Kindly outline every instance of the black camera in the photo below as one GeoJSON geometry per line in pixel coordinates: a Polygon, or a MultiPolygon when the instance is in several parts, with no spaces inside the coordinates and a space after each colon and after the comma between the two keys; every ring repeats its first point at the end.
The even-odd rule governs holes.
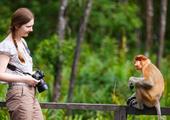
{"type": "Polygon", "coordinates": [[[31,76],[34,78],[38,80],[39,80],[39,82],[36,86],[38,90],[39,94],[40,93],[48,89],[48,87],[44,80],[43,81],[44,73],[42,71],[38,70],[31,76]]]}

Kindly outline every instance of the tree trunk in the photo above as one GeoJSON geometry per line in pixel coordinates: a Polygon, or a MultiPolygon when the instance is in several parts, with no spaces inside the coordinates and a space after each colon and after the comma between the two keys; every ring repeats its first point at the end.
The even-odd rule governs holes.
{"type": "Polygon", "coordinates": [[[164,40],[166,25],[166,21],[167,7],[167,0],[161,0],[161,5],[160,16],[161,14],[160,19],[160,25],[159,40],[159,46],[160,44],[159,48],[157,60],[157,64],[158,68],[160,67],[161,59],[163,55],[164,47],[164,40]]]}
{"type": "MultiPolygon", "coordinates": [[[[59,38],[59,45],[58,47],[60,51],[62,44],[63,40],[64,42],[64,37],[66,24],[65,13],[67,5],[67,0],[61,0],[60,3],[61,1],[60,5],[61,3],[60,7],[58,21],[59,19],[57,30],[57,34],[59,38]]],[[[61,81],[62,77],[62,56],[60,53],[56,61],[55,71],[56,69],[55,78],[54,85],[53,92],[54,90],[53,94],[52,101],[54,101],[58,102],[58,100],[60,96],[61,81]]]]}
{"type": "Polygon", "coordinates": [[[73,62],[72,67],[70,78],[69,88],[67,101],[70,102],[72,102],[73,94],[74,85],[76,76],[77,66],[79,58],[81,48],[81,44],[83,41],[84,36],[85,32],[88,19],[88,17],[89,17],[92,5],[92,0],[87,0],[87,2],[84,12],[84,14],[80,22],[80,26],[77,38],[76,48],[75,49],[73,62]]]}
{"type": "Polygon", "coordinates": [[[141,42],[142,44],[141,37],[141,30],[137,30],[135,31],[136,35],[136,46],[137,50],[136,48],[136,53],[140,53],[141,51],[140,52],[141,48],[141,42]]]}
{"type": "Polygon", "coordinates": [[[153,13],[154,15],[153,10],[153,0],[146,0],[146,8],[147,6],[146,11],[146,51],[145,52],[148,56],[151,50],[152,49],[149,49],[153,47],[151,46],[153,41],[153,13]]]}

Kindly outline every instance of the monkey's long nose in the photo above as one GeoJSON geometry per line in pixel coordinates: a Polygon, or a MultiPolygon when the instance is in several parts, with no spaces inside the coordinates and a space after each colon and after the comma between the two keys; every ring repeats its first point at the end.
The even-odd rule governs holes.
{"type": "Polygon", "coordinates": [[[137,61],[136,63],[135,61],[134,66],[137,67],[138,65],[137,61]]]}
{"type": "Polygon", "coordinates": [[[136,69],[138,66],[137,64],[134,65],[136,69]]]}

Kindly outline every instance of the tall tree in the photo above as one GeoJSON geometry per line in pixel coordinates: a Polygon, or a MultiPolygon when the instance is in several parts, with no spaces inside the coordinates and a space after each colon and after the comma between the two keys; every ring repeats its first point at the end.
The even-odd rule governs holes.
{"type": "Polygon", "coordinates": [[[68,93],[68,97],[67,101],[70,102],[72,102],[73,95],[73,91],[74,87],[76,74],[78,61],[79,59],[81,47],[81,45],[83,41],[84,36],[86,28],[86,27],[90,13],[92,5],[92,0],[87,0],[86,6],[84,10],[84,13],[80,22],[80,26],[77,37],[76,45],[75,49],[73,62],[72,67],[70,78],[69,89],[68,93]]]}
{"type": "Polygon", "coordinates": [[[160,67],[161,59],[163,55],[164,47],[164,41],[165,33],[166,25],[166,21],[167,7],[167,3],[168,5],[167,0],[161,0],[161,4],[160,17],[160,24],[159,39],[159,47],[157,60],[157,64],[158,68],[160,67]]]}
{"type": "Polygon", "coordinates": [[[150,48],[152,48],[152,47],[151,44],[152,46],[153,36],[153,14],[154,16],[153,7],[153,0],[147,0],[146,3],[146,49],[145,53],[148,54],[150,53],[150,48]]]}
{"type": "MultiPolygon", "coordinates": [[[[66,24],[67,23],[65,17],[65,13],[68,1],[66,0],[60,0],[60,8],[59,12],[58,21],[57,34],[59,38],[59,43],[58,47],[60,51],[61,50],[62,42],[64,41],[64,37],[66,24]]],[[[54,85],[53,96],[52,101],[56,101],[57,102],[59,98],[60,94],[61,83],[62,75],[61,77],[62,67],[62,54],[59,54],[59,55],[56,61],[56,65],[55,67],[56,73],[54,85]]]]}

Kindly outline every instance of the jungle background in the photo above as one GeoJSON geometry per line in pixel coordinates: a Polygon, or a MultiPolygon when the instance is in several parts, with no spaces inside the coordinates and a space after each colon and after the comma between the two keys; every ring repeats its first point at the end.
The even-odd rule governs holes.
{"type": "MultiPolygon", "coordinates": [[[[158,66],[164,77],[165,81],[165,91],[161,101],[161,106],[170,106],[170,88],[168,88],[170,81],[170,76],[169,72],[170,64],[170,26],[169,22],[170,16],[170,7],[167,0],[85,0],[4,0],[0,0],[0,42],[6,37],[9,28],[11,15],[18,7],[26,7],[32,10],[35,16],[34,32],[26,39],[32,55],[34,63],[34,70],[39,69],[43,70],[45,74],[45,80],[50,88],[46,91],[36,95],[40,102],[53,102],[64,103],[68,102],[81,103],[94,103],[109,104],[126,105],[126,99],[134,92],[128,89],[128,80],[130,76],[140,76],[140,72],[136,71],[133,65],[133,59],[136,54],[144,54],[148,56],[154,64],[158,66]]],[[[43,113],[45,120],[63,120],[67,119],[72,120],[108,120],[113,119],[114,113],[102,111],[86,111],[74,110],[69,118],[68,117],[65,110],[51,110],[43,109],[43,113]]],[[[156,116],[128,116],[128,120],[156,120],[156,116]]],[[[9,86],[0,84],[0,101],[5,101],[5,94],[8,87],[9,86]]],[[[8,120],[9,118],[8,111],[4,108],[0,108],[0,120],[8,120]]],[[[165,119],[170,119],[168,116],[164,116],[165,119]]]]}

